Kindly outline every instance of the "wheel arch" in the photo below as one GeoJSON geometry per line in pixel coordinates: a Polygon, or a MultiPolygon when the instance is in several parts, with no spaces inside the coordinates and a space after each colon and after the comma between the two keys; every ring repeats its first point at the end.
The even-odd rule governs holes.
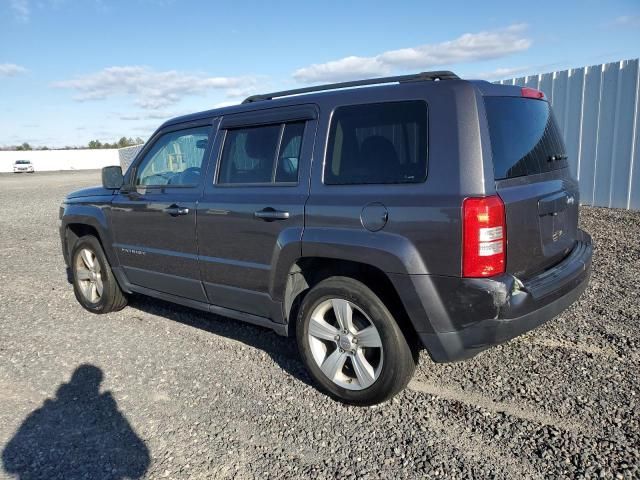
{"type": "Polygon", "coordinates": [[[98,240],[112,268],[119,265],[117,258],[111,247],[110,238],[108,231],[109,227],[107,219],[103,209],[89,205],[75,205],[71,204],[66,206],[62,220],[61,228],[63,228],[64,234],[63,238],[65,243],[63,251],[66,256],[65,259],[69,265],[71,251],[77,239],[85,235],[94,235],[98,240]]]}
{"type": "Polygon", "coordinates": [[[99,233],[95,227],[91,225],[84,223],[68,223],[66,226],[65,235],[67,246],[67,251],[69,256],[73,246],[77,241],[80,238],[87,235],[91,235],[95,237],[100,241],[100,237],[99,233]]]}
{"type": "Polygon", "coordinates": [[[302,301],[310,289],[325,279],[336,276],[342,276],[352,278],[361,282],[375,293],[383,302],[392,314],[410,345],[418,346],[419,338],[395,286],[387,274],[379,268],[370,264],[356,261],[324,257],[300,257],[290,266],[283,297],[283,313],[291,335],[295,335],[296,321],[302,301]]]}

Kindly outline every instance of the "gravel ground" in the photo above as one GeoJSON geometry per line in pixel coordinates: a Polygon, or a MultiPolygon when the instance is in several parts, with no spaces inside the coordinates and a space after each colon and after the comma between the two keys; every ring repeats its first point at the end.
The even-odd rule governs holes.
{"type": "Polygon", "coordinates": [[[347,407],[331,400],[314,387],[298,358],[294,342],[257,327],[141,297],[119,313],[96,317],[79,307],[65,278],[56,225],[58,205],[68,191],[100,182],[97,171],[24,176],[0,175],[0,293],[0,422],[1,478],[255,478],[305,477],[310,478],[562,478],[640,478],[639,374],[640,370],[640,213],[583,207],[581,223],[594,237],[596,246],[592,284],[580,301],[558,318],[535,331],[463,363],[434,365],[424,352],[411,387],[387,404],[370,408],[347,407]]]}

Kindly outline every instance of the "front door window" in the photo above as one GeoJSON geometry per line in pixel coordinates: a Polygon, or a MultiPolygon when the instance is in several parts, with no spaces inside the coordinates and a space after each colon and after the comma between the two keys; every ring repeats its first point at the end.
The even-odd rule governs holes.
{"type": "Polygon", "coordinates": [[[135,180],[135,186],[194,186],[199,184],[203,159],[208,141],[209,126],[167,133],[159,138],[145,156],[138,167],[135,180]]]}

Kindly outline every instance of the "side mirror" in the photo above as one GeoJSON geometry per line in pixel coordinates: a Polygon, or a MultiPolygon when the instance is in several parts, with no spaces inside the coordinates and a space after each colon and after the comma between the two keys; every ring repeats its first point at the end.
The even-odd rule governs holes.
{"type": "Polygon", "coordinates": [[[102,168],[102,184],[104,188],[109,189],[120,189],[123,185],[124,179],[121,167],[119,166],[108,166],[102,168]]]}

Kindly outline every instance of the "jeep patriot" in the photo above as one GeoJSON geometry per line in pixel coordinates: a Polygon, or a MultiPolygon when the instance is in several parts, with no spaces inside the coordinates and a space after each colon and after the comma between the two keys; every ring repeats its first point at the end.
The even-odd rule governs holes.
{"type": "Polygon", "coordinates": [[[563,139],[544,94],[534,89],[464,80],[447,71],[356,81],[253,96],[238,105],[174,118],[164,123],[152,136],[123,175],[121,167],[105,167],[101,186],[69,193],[60,209],[62,249],[78,302],[92,313],[107,313],[125,308],[128,294],[142,294],[259,325],[296,338],[302,360],[319,387],[347,404],[368,405],[382,402],[402,390],[412,377],[419,349],[426,349],[434,362],[459,361],[530,330],[560,314],[586,289],[591,271],[592,246],[590,236],[578,228],[579,190],[570,170],[563,139]]]}

